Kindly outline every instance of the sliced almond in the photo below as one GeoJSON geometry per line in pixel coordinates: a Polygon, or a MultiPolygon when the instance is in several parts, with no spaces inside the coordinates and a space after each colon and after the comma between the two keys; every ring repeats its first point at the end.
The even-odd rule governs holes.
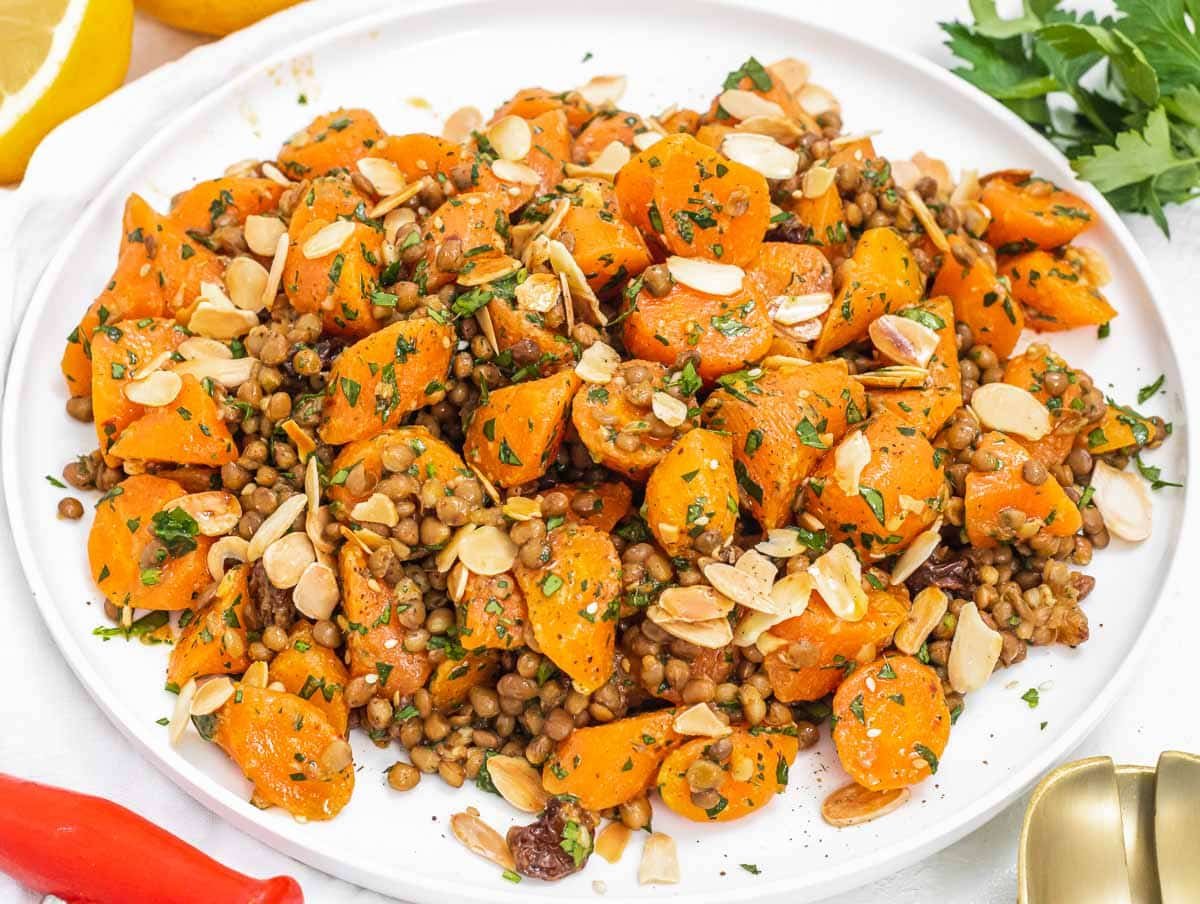
{"type": "Polygon", "coordinates": [[[797,555],[808,552],[808,547],[801,542],[798,531],[793,528],[780,528],[769,530],[765,539],[756,544],[755,550],[767,556],[784,559],[797,555]]]}
{"type": "Polygon", "coordinates": [[[734,126],[735,132],[740,133],[750,133],[765,136],[781,143],[794,144],[805,132],[796,121],[784,115],[779,116],[756,115],[738,121],[734,126]]]}
{"type": "Polygon", "coordinates": [[[505,516],[515,521],[526,521],[541,518],[541,506],[538,499],[524,496],[510,496],[504,503],[502,510],[505,516]]]}
{"type": "Polygon", "coordinates": [[[727,736],[732,733],[733,729],[721,720],[706,703],[698,703],[678,713],[673,721],[673,727],[676,732],[682,735],[689,736],[719,738],[727,736]]]}
{"type": "Polygon", "coordinates": [[[287,233],[287,227],[282,220],[277,217],[252,214],[246,218],[243,229],[244,237],[249,248],[254,254],[263,257],[273,256],[279,238],[287,233]]]}
{"type": "Polygon", "coordinates": [[[1003,382],[981,384],[972,394],[970,407],[986,429],[995,430],[1030,440],[1038,440],[1050,433],[1052,426],[1050,415],[1044,404],[1024,388],[1003,382]]]}
{"type": "Polygon", "coordinates": [[[447,573],[458,559],[459,547],[463,540],[478,529],[477,525],[469,523],[463,525],[453,534],[448,542],[435,554],[435,564],[439,573],[447,573]]]}
{"type": "Polygon", "coordinates": [[[247,686],[258,688],[266,688],[269,680],[268,666],[266,662],[260,660],[252,663],[246,670],[241,679],[241,683],[247,686]]]}
{"type": "Polygon", "coordinates": [[[193,336],[186,339],[175,349],[185,361],[212,359],[228,360],[233,358],[233,352],[227,344],[205,337],[193,336]]]}
{"type": "Polygon", "coordinates": [[[790,618],[799,616],[806,610],[814,585],[811,576],[804,572],[795,572],[785,576],[774,583],[769,594],[774,607],[772,612],[750,611],[743,616],[734,632],[732,641],[734,645],[744,647],[757,645],[764,654],[770,651],[762,647],[771,628],[790,618]]]}
{"type": "Polygon", "coordinates": [[[471,259],[469,267],[464,267],[456,277],[457,284],[466,287],[479,286],[502,279],[520,270],[522,265],[520,261],[506,255],[493,255],[471,259]]]}
{"type": "Polygon", "coordinates": [[[262,165],[262,171],[264,176],[272,181],[285,187],[295,184],[289,179],[271,162],[264,162],[262,165]]]}
{"type": "Polygon", "coordinates": [[[151,373],[143,379],[129,382],[124,385],[123,394],[130,402],[148,407],[163,407],[174,401],[182,389],[182,380],[179,374],[173,371],[159,371],[151,373]]]}
{"type": "Polygon", "coordinates": [[[249,544],[245,539],[235,535],[231,535],[220,538],[209,547],[206,560],[210,575],[215,580],[220,581],[225,573],[225,562],[231,559],[243,563],[247,561],[249,544]]]}
{"type": "MultiPolygon", "coordinates": [[[[301,462],[307,462],[312,453],[316,451],[317,445],[314,439],[306,430],[290,418],[282,423],[281,428],[294,445],[298,456],[301,462]]],[[[318,504],[310,504],[311,508],[315,509],[318,504]]]]}
{"type": "Polygon", "coordinates": [[[724,618],[733,608],[734,602],[713,588],[702,584],[683,587],[669,587],[660,594],[657,605],[670,619],[693,622],[700,622],[724,618]]]}
{"type": "MultiPolygon", "coordinates": [[[[880,133],[880,129],[875,129],[863,132],[840,135],[835,138],[830,140],[830,147],[837,149],[871,139],[880,133]]],[[[857,160],[862,160],[861,150],[855,154],[857,160]]]]}
{"type": "Polygon", "coordinates": [[[518,309],[545,314],[557,307],[561,297],[561,281],[552,274],[544,273],[532,274],[514,290],[518,309]]]}
{"type": "Polygon", "coordinates": [[[721,146],[721,151],[725,156],[758,172],[768,179],[777,180],[789,179],[796,174],[799,166],[799,156],[796,151],[781,144],[770,136],[745,132],[735,132],[725,136],[721,146]]]}
{"type": "MultiPolygon", "coordinates": [[[[853,374],[852,378],[865,387],[887,389],[924,389],[929,385],[930,379],[929,371],[923,368],[904,365],[894,365],[863,373],[853,374]]],[[[985,384],[989,385],[1005,385],[1003,384],[985,384]]]]}
{"type": "Polygon", "coordinates": [[[306,494],[297,494],[286,499],[264,520],[250,540],[247,552],[247,561],[253,562],[262,556],[266,548],[289,532],[292,523],[304,510],[307,504],[306,494]]]}
{"type": "Polygon", "coordinates": [[[484,525],[462,538],[458,547],[458,557],[472,573],[487,576],[499,575],[510,570],[515,562],[517,553],[517,546],[510,538],[508,533],[490,525],[484,525]]]}
{"type": "Polygon", "coordinates": [[[532,149],[533,133],[528,121],[521,117],[513,115],[505,115],[489,126],[486,135],[488,141],[502,160],[519,161],[525,159],[532,149]]]}
{"type": "Polygon", "coordinates": [[[575,368],[576,374],[586,382],[594,384],[606,384],[615,376],[617,368],[621,361],[620,355],[614,349],[602,342],[595,342],[583,351],[575,368]]]}
{"type": "Polygon", "coordinates": [[[836,176],[836,171],[832,168],[817,164],[812,166],[806,171],[802,181],[801,191],[804,198],[815,199],[822,197],[834,183],[836,176]]]}
{"type": "Polygon", "coordinates": [[[496,755],[487,759],[487,770],[497,791],[510,804],[523,812],[540,813],[545,807],[550,795],[543,788],[540,773],[523,757],[496,755]]]}
{"type": "Polygon", "coordinates": [[[948,609],[949,599],[946,593],[938,587],[930,585],[919,592],[914,598],[905,619],[894,634],[894,643],[897,648],[910,655],[916,655],[936,627],[940,624],[948,609]]]}
{"type": "Polygon", "coordinates": [[[598,326],[606,325],[607,319],[600,309],[599,301],[589,284],[586,276],[568,249],[560,241],[550,239],[547,248],[551,267],[566,283],[564,294],[569,295],[571,305],[576,314],[591,325],[598,326]]]}
{"type": "Polygon", "coordinates": [[[536,186],[541,184],[541,177],[537,172],[527,165],[504,159],[496,159],[490,166],[495,177],[503,182],[536,186]]]}
{"type": "Polygon", "coordinates": [[[666,834],[655,832],[646,839],[638,872],[639,885],[656,884],[677,884],[680,880],[680,870],[675,840],[666,834]]]}
{"type": "Polygon", "coordinates": [[[396,209],[418,195],[431,181],[427,175],[407,185],[400,190],[382,199],[371,208],[368,214],[372,219],[382,217],[396,209]]]}
{"type": "Polygon", "coordinates": [[[660,141],[664,135],[654,131],[639,132],[633,136],[633,145],[640,151],[646,150],[660,141]]]}
{"type": "Polygon", "coordinates": [[[872,453],[870,443],[863,431],[857,430],[848,434],[834,450],[834,466],[833,475],[838,486],[846,496],[853,497],[859,495],[859,482],[864,469],[871,463],[872,453]]]}
{"type": "Polygon", "coordinates": [[[598,834],[595,841],[595,853],[610,863],[617,863],[621,858],[633,831],[619,821],[614,821],[607,824],[598,834]]]}
{"type": "Polygon", "coordinates": [[[778,569],[774,562],[758,551],[751,549],[741,554],[735,564],[735,568],[750,575],[761,584],[764,592],[769,592],[777,577],[778,569]]]}
{"type": "Polygon", "coordinates": [[[655,391],[652,396],[652,410],[655,416],[666,425],[673,427],[679,427],[688,420],[689,409],[686,403],[665,392],[655,391]]]}
{"type": "MultiPolygon", "coordinates": [[[[753,644],[760,653],[765,657],[791,646],[791,641],[780,637],[767,630],[759,634],[753,644]]],[[[736,642],[736,631],[735,633],[735,644],[736,642]]]]}
{"type": "Polygon", "coordinates": [[[791,326],[815,320],[832,307],[833,296],[827,292],[799,295],[783,295],[774,297],[767,305],[772,320],[780,325],[791,326]]]}
{"type": "Polygon", "coordinates": [[[780,60],[767,66],[766,70],[773,79],[781,83],[787,92],[794,95],[808,82],[811,70],[810,65],[797,59],[789,57],[780,60]]]}
{"type": "Polygon", "coordinates": [[[917,536],[903,552],[894,565],[890,578],[891,585],[896,586],[907,580],[934,553],[941,541],[942,518],[938,518],[932,526],[917,536]]]}
{"type": "Polygon", "coordinates": [[[388,212],[383,219],[385,242],[394,243],[401,228],[416,222],[416,213],[410,208],[399,208],[388,212]]]}
{"type": "Polygon", "coordinates": [[[454,143],[464,143],[473,133],[483,126],[483,116],[477,107],[465,106],[454,111],[445,121],[442,132],[442,137],[454,143]]]}
{"type": "Polygon", "coordinates": [[[382,524],[390,528],[395,527],[399,520],[399,516],[394,501],[385,494],[376,492],[366,499],[358,503],[351,509],[350,516],[356,521],[382,524]]]}
{"type": "Polygon", "coordinates": [[[340,599],[340,594],[334,569],[324,563],[315,561],[306,566],[293,590],[292,597],[294,606],[299,612],[307,617],[317,621],[330,618],[340,599]]]}
{"type": "Polygon", "coordinates": [[[590,164],[582,165],[567,163],[565,168],[568,176],[577,177],[591,177],[612,181],[616,175],[630,160],[632,155],[628,147],[620,141],[614,140],[604,147],[590,164]]]}
{"type": "Polygon", "coordinates": [[[796,100],[809,115],[815,117],[831,112],[840,112],[840,104],[835,96],[825,88],[812,82],[808,82],[794,94],[796,100]]]}
{"type": "Polygon", "coordinates": [[[263,303],[266,308],[273,308],[279,289],[290,246],[289,236],[285,233],[279,237],[268,276],[268,280],[263,292],[263,303]]]}
{"type": "Polygon", "coordinates": [[[257,315],[252,311],[240,309],[228,302],[224,305],[205,300],[196,305],[187,326],[193,333],[210,338],[227,340],[244,336],[259,323],[257,315]]]}
{"type": "Polygon", "coordinates": [[[1129,542],[1141,542],[1150,537],[1152,530],[1152,500],[1145,481],[1131,472],[1118,470],[1102,461],[1097,461],[1093,469],[1090,482],[1093,489],[1092,501],[1099,511],[1105,526],[1111,534],[1129,542]]]}
{"type": "Polygon", "coordinates": [[[974,602],[968,602],[959,609],[947,667],[950,685],[958,693],[965,694],[983,687],[991,676],[999,659],[1003,644],[1002,636],[983,621],[974,602]]]}
{"type": "Polygon", "coordinates": [[[377,195],[386,197],[403,190],[407,184],[404,174],[394,162],[384,158],[368,156],[359,159],[356,164],[359,171],[373,186],[377,195]]]}
{"type": "Polygon", "coordinates": [[[708,649],[722,649],[732,642],[733,633],[727,619],[723,618],[694,622],[685,621],[671,618],[661,607],[652,604],[645,613],[649,619],[669,634],[687,642],[708,649]]]}
{"type": "Polygon", "coordinates": [[[454,814],[450,819],[451,830],[455,837],[470,850],[505,870],[515,870],[515,861],[503,837],[476,815],[463,812],[454,814]]]}
{"type": "Polygon", "coordinates": [[[501,497],[499,492],[489,478],[479,468],[472,464],[468,464],[475,477],[479,482],[488,498],[495,504],[500,504],[501,497]]]}
{"type": "Polygon", "coordinates": [[[935,247],[944,254],[949,254],[951,250],[948,240],[932,213],[919,193],[914,188],[906,191],[905,196],[913,210],[917,219],[935,247]]]}
{"type": "Polygon", "coordinates": [[[889,789],[880,791],[870,790],[856,783],[851,782],[830,794],[822,804],[821,810],[822,816],[827,823],[836,827],[847,827],[866,823],[892,812],[909,800],[910,792],[908,788],[889,789]]]}
{"type": "Polygon", "coordinates": [[[226,270],[224,278],[230,299],[236,307],[246,311],[256,312],[265,307],[264,292],[268,282],[269,275],[267,270],[253,258],[240,255],[230,262],[226,270]]]}
{"type": "Polygon", "coordinates": [[[751,91],[740,89],[726,89],[717,99],[719,106],[733,118],[742,120],[757,116],[776,117],[782,117],[786,114],[780,105],[761,96],[751,91]]]}
{"type": "Polygon", "coordinates": [[[771,613],[775,611],[774,605],[767,593],[767,589],[756,577],[734,566],[719,562],[715,562],[704,567],[703,574],[715,589],[739,604],[756,611],[771,613]]]}
{"type": "Polygon", "coordinates": [[[700,292],[716,296],[731,296],[741,291],[744,279],[744,271],[738,266],[719,264],[698,258],[686,258],[678,256],[671,256],[666,260],[667,267],[674,280],[700,292]]]}
{"type": "Polygon", "coordinates": [[[463,601],[470,579],[470,572],[458,561],[451,569],[447,578],[447,595],[451,601],[457,604],[463,601]]]}
{"type": "Polygon", "coordinates": [[[208,379],[228,389],[234,389],[251,379],[255,365],[259,363],[258,358],[248,357],[235,359],[231,358],[204,357],[182,362],[175,367],[175,373],[181,376],[191,375],[198,380],[208,379]]]}
{"type": "Polygon", "coordinates": [[[817,591],[836,616],[847,621],[857,621],[862,619],[867,612],[868,598],[861,585],[861,564],[851,548],[846,543],[838,543],[820,557],[809,567],[808,572],[812,577],[817,591]]]}
{"type": "Polygon", "coordinates": [[[264,550],[262,560],[266,574],[272,585],[280,589],[291,589],[297,585],[306,567],[315,561],[315,552],[311,542],[306,534],[301,532],[292,532],[275,541],[264,550]]]}
{"type": "Polygon", "coordinates": [[[208,537],[217,537],[228,533],[236,527],[242,515],[242,507],[236,496],[226,491],[214,491],[191,494],[180,497],[168,503],[164,510],[181,509],[196,521],[200,535],[208,537]]]}
{"type": "Polygon", "coordinates": [[[897,364],[926,368],[941,339],[936,331],[915,320],[900,315],[886,314],[879,317],[869,325],[868,332],[873,344],[883,357],[897,364]]]}
{"type": "Polygon", "coordinates": [[[488,342],[494,353],[498,355],[500,351],[493,321],[486,305],[475,312],[475,318],[481,332],[488,342]]]}
{"type": "Polygon", "coordinates": [[[197,689],[197,684],[194,678],[190,678],[180,689],[174,705],[172,714],[168,727],[168,735],[169,743],[173,746],[177,745],[181,739],[190,721],[190,708],[197,689]]]}
{"type": "Polygon", "coordinates": [[[349,220],[338,220],[324,226],[307,239],[301,247],[301,253],[306,260],[313,260],[322,258],[339,251],[353,235],[355,231],[355,224],[349,220]]]}
{"type": "Polygon", "coordinates": [[[221,676],[207,681],[197,689],[191,701],[189,712],[191,716],[198,716],[209,715],[217,711],[234,695],[235,689],[233,681],[229,677],[221,676]]]}
{"type": "Polygon", "coordinates": [[[627,80],[625,76],[615,75],[603,75],[594,77],[577,89],[584,100],[595,106],[603,106],[616,105],[624,94],[627,86],[627,80]]]}

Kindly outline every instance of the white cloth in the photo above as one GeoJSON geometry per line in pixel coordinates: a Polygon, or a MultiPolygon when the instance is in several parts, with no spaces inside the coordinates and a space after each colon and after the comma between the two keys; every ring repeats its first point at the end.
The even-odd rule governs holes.
{"type": "MultiPolygon", "coordinates": [[[[131,808],[232,867],[259,876],[287,873],[299,879],[310,902],[378,902],[388,900],[295,862],[221,822],[140,757],[94,705],[53,644],[34,607],[11,542],[11,527],[0,513],[0,586],[8,590],[0,649],[4,670],[4,728],[0,733],[0,770],[106,797],[131,808]]],[[[47,166],[56,166],[54,195],[40,196],[36,209],[22,210],[21,194],[0,193],[0,373],[6,363],[15,325],[62,228],[110,174],[94,168],[91,160],[123,160],[154,123],[163,121],[245,66],[323,27],[381,6],[381,0],[314,0],[153,71],[59,129],[32,167],[35,178],[47,166]]],[[[1200,720],[1179,690],[1194,683],[1194,667],[1181,642],[1200,630],[1200,607],[1178,605],[1141,672],[1104,723],[1080,748],[1079,755],[1108,754],[1119,762],[1152,764],[1163,749],[1200,750],[1200,720]]],[[[980,830],[946,850],[890,878],[833,900],[830,904],[886,900],[899,904],[918,904],[937,899],[972,904],[1009,904],[1015,897],[1016,841],[1025,802],[1021,799],[980,830]]],[[[944,62],[949,60],[935,22],[967,14],[964,2],[929,0],[902,8],[886,0],[842,0],[835,4],[806,4],[801,14],[834,26],[852,21],[859,32],[944,62]]],[[[1175,239],[1169,245],[1147,218],[1129,218],[1130,227],[1158,272],[1183,350],[1200,337],[1200,314],[1190,289],[1200,283],[1200,205],[1170,212],[1175,239]]],[[[0,875],[0,904],[33,901],[34,897],[0,875]]],[[[749,0],[748,5],[779,7],[768,0],[749,0]]]]}

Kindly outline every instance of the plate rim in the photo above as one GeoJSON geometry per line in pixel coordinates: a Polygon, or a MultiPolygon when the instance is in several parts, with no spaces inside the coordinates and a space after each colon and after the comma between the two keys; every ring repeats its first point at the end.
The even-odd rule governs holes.
{"type": "MultiPolygon", "coordinates": [[[[517,903],[529,900],[518,891],[498,887],[468,886],[411,872],[401,882],[374,872],[362,862],[329,856],[293,837],[280,826],[255,818],[261,813],[184,758],[164,756],[146,728],[103,694],[102,671],[93,667],[57,609],[39,568],[29,531],[11,533],[22,571],[40,614],[64,659],[104,714],[151,764],[221,819],[291,857],[342,879],[392,895],[397,891],[424,899],[451,891],[470,900],[517,903]]],[[[1162,628],[1178,580],[1181,540],[1194,532],[1195,518],[1189,513],[1190,486],[1184,486],[1179,541],[1170,552],[1160,591],[1155,596],[1126,657],[1062,735],[983,795],[971,801],[934,837],[909,839],[881,848],[869,865],[847,863],[821,870],[820,885],[805,887],[797,875],[724,892],[686,891],[671,896],[686,901],[747,901],[818,892],[834,895],[915,864],[944,848],[986,822],[1083,742],[1114,704],[1162,628]]],[[[1171,318],[1156,276],[1125,223],[1098,190],[1076,178],[1061,153],[1007,108],[932,61],[913,52],[873,43],[840,27],[806,20],[801,9],[750,8],[736,0],[699,0],[690,4],[694,17],[736,13],[802,25],[816,34],[843,42],[925,76],[983,111],[1013,135],[1052,154],[1057,167],[1056,179],[1087,198],[1126,255],[1164,329],[1161,334],[1182,377],[1191,371],[1169,327],[1171,318]]],[[[500,0],[429,0],[354,17],[251,64],[216,90],[167,119],[152,139],[112,172],[108,182],[120,182],[171,138],[185,120],[199,116],[275,66],[351,36],[444,10],[489,9],[500,0]]],[[[25,383],[35,326],[50,300],[48,289],[109,194],[106,188],[91,199],[36,282],[13,339],[0,418],[0,460],[7,513],[12,525],[26,523],[14,455],[5,453],[17,428],[18,397],[25,383]]],[[[1187,428],[1192,405],[1185,378],[1176,389],[1184,416],[1185,462],[1190,473],[1198,454],[1187,428]]],[[[594,893],[559,895],[561,901],[594,901],[594,893]]],[[[203,47],[187,63],[193,67],[203,62],[203,47]]],[[[609,900],[643,900],[612,896],[609,900]]]]}

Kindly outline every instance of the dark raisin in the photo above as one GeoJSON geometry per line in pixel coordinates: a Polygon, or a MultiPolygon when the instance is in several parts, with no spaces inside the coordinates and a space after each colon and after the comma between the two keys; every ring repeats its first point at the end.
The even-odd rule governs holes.
{"type": "Polygon", "coordinates": [[[578,803],[552,797],[538,820],[527,826],[513,826],[508,832],[507,841],[514,858],[517,873],[550,882],[582,870],[591,852],[595,824],[591,817],[578,803]]]}

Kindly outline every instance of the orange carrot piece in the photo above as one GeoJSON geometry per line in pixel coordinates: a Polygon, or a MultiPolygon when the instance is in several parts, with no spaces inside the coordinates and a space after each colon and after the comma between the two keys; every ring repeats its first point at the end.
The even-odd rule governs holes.
{"type": "Polygon", "coordinates": [[[725,542],[732,538],[738,515],[738,493],[730,437],[710,430],[696,429],[685,434],[656,466],[646,485],[645,504],[646,520],[651,531],[665,551],[672,556],[695,554],[694,539],[702,533],[718,535],[725,542]]]}
{"type": "Polygon", "coordinates": [[[469,573],[462,597],[457,604],[460,643],[465,650],[474,650],[487,648],[504,650],[523,645],[528,614],[520,587],[512,572],[492,576],[486,576],[469,573]]]}
{"type": "Polygon", "coordinates": [[[235,461],[240,454],[214,399],[194,376],[186,375],[182,377],[182,389],[168,406],[148,408],[119,434],[108,453],[114,458],[132,461],[154,461],[217,467],[235,461]]]}
{"type": "Polygon", "coordinates": [[[1011,282],[1013,296],[1027,307],[1027,324],[1036,331],[1058,331],[1105,324],[1117,316],[1117,312],[1085,273],[1072,266],[1072,260],[1067,257],[1057,257],[1045,251],[1035,250],[1007,260],[1001,266],[1011,282]]]}
{"type": "Polygon", "coordinates": [[[703,756],[713,741],[707,737],[689,741],[671,752],[662,763],[658,779],[658,789],[663,802],[674,812],[694,822],[729,822],[750,815],[763,807],[786,789],[790,767],[799,749],[794,729],[761,727],[753,729],[738,728],[727,737],[732,749],[721,784],[715,790],[719,800],[707,810],[694,803],[686,774],[690,766],[703,756]]]}
{"type": "Polygon", "coordinates": [[[1030,176],[1027,172],[1010,171],[993,175],[984,182],[981,202],[993,214],[985,239],[1002,254],[1034,248],[1051,249],[1068,243],[1095,221],[1096,213],[1090,205],[1074,194],[1059,188],[1046,180],[1030,176]]]}
{"type": "Polygon", "coordinates": [[[177,196],[168,217],[182,230],[208,234],[220,225],[242,225],[248,216],[266,214],[276,209],[285,186],[270,179],[253,177],[227,177],[201,182],[177,196]]]}
{"type": "Polygon", "coordinates": [[[374,116],[366,110],[341,108],[316,118],[304,129],[294,135],[285,143],[278,156],[280,169],[291,178],[296,180],[323,175],[338,168],[350,169],[359,158],[371,155],[373,145],[386,136],[374,116]]]}
{"type": "Polygon", "coordinates": [[[902,425],[915,427],[927,437],[933,437],[962,404],[962,394],[954,310],[950,300],[943,296],[926,300],[899,312],[934,330],[939,335],[939,343],[927,366],[930,376],[930,385],[924,389],[874,389],[868,392],[872,412],[888,415],[902,425]]]}
{"type": "Polygon", "coordinates": [[[344,690],[349,681],[349,672],[336,652],[315,642],[308,631],[293,637],[289,646],[275,655],[269,663],[268,681],[281,683],[286,691],[308,701],[322,712],[339,735],[346,735],[350,709],[344,697],[344,690]]]}
{"type": "Polygon", "coordinates": [[[971,327],[974,343],[988,347],[1002,359],[1010,356],[1026,323],[1023,311],[1014,300],[1006,280],[1001,279],[987,259],[975,253],[961,236],[950,236],[949,241],[953,252],[945,255],[931,290],[932,295],[946,295],[953,301],[955,318],[971,327]],[[962,258],[971,260],[967,266],[953,253],[956,249],[962,258]]]}
{"type": "Polygon", "coordinates": [[[167,670],[167,683],[179,689],[190,679],[203,676],[241,674],[250,665],[243,604],[249,599],[247,580],[249,565],[236,565],[224,575],[211,602],[193,616],[183,629],[170,654],[167,670]]]}

